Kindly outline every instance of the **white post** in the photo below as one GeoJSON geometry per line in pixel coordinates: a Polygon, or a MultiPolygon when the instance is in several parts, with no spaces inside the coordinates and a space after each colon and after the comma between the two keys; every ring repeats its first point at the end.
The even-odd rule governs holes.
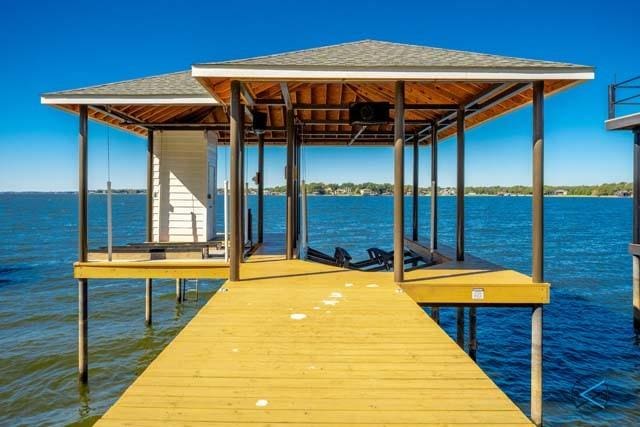
{"type": "Polygon", "coordinates": [[[107,181],[107,235],[108,243],[107,241],[108,253],[108,261],[112,261],[112,196],[111,181],[107,181]]]}
{"type": "Polygon", "coordinates": [[[229,185],[229,182],[225,179],[224,184],[223,192],[224,208],[224,257],[225,263],[229,263],[229,232],[228,227],[229,229],[228,216],[229,212],[228,207],[229,185]]]}
{"type": "Polygon", "coordinates": [[[307,255],[308,234],[307,233],[308,228],[307,221],[307,194],[305,182],[303,179],[301,182],[301,238],[300,253],[299,255],[300,259],[306,259],[307,255]]]}

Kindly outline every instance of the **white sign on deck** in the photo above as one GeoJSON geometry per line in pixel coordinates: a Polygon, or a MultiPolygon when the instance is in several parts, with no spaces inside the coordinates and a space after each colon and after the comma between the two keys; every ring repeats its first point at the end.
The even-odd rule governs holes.
{"type": "Polygon", "coordinates": [[[472,291],[472,295],[471,295],[473,300],[484,300],[484,289],[482,288],[473,288],[472,291]]]}

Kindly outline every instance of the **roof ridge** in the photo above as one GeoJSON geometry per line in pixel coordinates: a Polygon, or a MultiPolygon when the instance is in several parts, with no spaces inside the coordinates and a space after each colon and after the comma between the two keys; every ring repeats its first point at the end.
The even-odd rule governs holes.
{"type": "Polygon", "coordinates": [[[428,46],[411,43],[405,43],[376,40],[368,40],[368,41],[399,46],[438,50],[446,52],[453,52],[465,54],[469,54],[479,56],[487,56],[497,58],[527,61],[532,61],[541,62],[558,65],[558,64],[569,65],[578,65],[571,63],[554,61],[531,58],[526,58],[522,57],[498,54],[457,49],[453,49],[434,46],[428,46]]]}
{"type": "Polygon", "coordinates": [[[238,59],[230,59],[222,61],[218,61],[199,63],[200,64],[220,64],[240,62],[245,61],[252,60],[256,60],[281,56],[285,55],[296,54],[306,52],[311,52],[331,48],[368,42],[375,41],[370,39],[364,39],[360,40],[321,46],[299,49],[291,51],[282,52],[251,57],[247,57],[238,59]]]}
{"type": "Polygon", "coordinates": [[[101,88],[107,86],[112,86],[118,84],[122,84],[147,80],[154,78],[163,77],[174,75],[188,73],[191,77],[191,70],[186,70],[180,71],[166,73],[143,77],[136,78],[132,78],[114,82],[106,83],[102,83],[94,85],[85,86],[78,88],[69,89],[43,93],[42,96],[47,96],[66,93],[72,91],[77,91],[91,89],[101,88]]]}

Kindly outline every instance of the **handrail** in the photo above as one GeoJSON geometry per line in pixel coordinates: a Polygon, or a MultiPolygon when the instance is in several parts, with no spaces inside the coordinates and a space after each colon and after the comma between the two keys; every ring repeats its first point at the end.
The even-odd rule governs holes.
{"type": "Polygon", "coordinates": [[[608,116],[610,120],[616,117],[616,105],[640,105],[640,102],[629,102],[637,99],[640,100],[640,92],[629,95],[621,99],[617,98],[618,93],[616,92],[620,89],[633,89],[640,90],[640,75],[636,76],[618,83],[613,83],[608,86],[608,116]],[[629,84],[636,82],[638,84],[629,84]]]}

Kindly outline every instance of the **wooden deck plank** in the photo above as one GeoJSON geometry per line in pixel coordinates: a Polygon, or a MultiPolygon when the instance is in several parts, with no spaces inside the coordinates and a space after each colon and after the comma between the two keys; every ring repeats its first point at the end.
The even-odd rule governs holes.
{"type": "Polygon", "coordinates": [[[423,311],[402,289],[394,284],[389,274],[352,271],[301,261],[288,261],[272,256],[255,256],[241,267],[242,281],[226,283],[128,389],[97,424],[102,426],[121,425],[282,425],[423,425],[476,424],[531,425],[526,417],[483,372],[423,311]]]}

